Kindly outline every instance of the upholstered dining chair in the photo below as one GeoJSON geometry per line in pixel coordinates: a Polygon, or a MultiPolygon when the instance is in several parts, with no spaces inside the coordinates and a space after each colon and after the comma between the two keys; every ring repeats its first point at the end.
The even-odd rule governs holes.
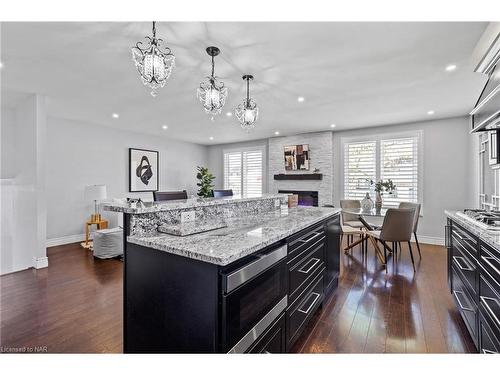
{"type": "Polygon", "coordinates": [[[373,239],[374,239],[373,244],[378,247],[377,240],[383,244],[384,248],[384,255],[386,266],[386,273],[387,271],[387,243],[398,243],[401,250],[401,242],[407,242],[414,271],[415,271],[415,267],[411,244],[410,242],[413,230],[414,213],[415,209],[411,208],[405,209],[401,208],[391,208],[388,209],[384,218],[383,224],[380,230],[367,231],[366,234],[373,239]]]}
{"type": "Polygon", "coordinates": [[[154,191],[153,194],[154,201],[165,201],[172,200],[187,199],[187,194],[186,190],[182,190],[184,191],[180,191],[162,192],[154,191]]]}
{"type": "Polygon", "coordinates": [[[213,197],[217,198],[222,197],[229,196],[233,196],[233,192],[232,189],[227,189],[229,190],[213,190],[212,193],[213,197]]]}
{"type": "Polygon", "coordinates": [[[403,208],[414,209],[413,229],[412,229],[415,240],[420,258],[422,258],[416,231],[417,232],[419,217],[420,212],[421,208],[421,204],[409,202],[402,202],[399,204],[399,208],[403,208]]]}
{"type": "MultiPolygon", "coordinates": [[[[346,234],[347,238],[348,245],[353,242],[353,235],[358,235],[362,238],[365,236],[363,231],[364,225],[359,221],[358,216],[350,213],[342,212],[341,217],[341,222],[342,236],[346,234]]],[[[340,205],[342,209],[351,209],[355,210],[361,208],[361,202],[358,200],[354,200],[344,199],[340,201],[340,205]]],[[[365,241],[362,241],[362,250],[365,246],[365,241]]]]}

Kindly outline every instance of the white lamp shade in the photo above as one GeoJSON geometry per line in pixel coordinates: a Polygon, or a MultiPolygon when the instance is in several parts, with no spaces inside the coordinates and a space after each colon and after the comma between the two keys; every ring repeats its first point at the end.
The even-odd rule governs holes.
{"type": "Polygon", "coordinates": [[[107,196],[106,185],[89,185],[85,187],[84,195],[84,199],[88,201],[96,201],[106,199],[107,196]]]}

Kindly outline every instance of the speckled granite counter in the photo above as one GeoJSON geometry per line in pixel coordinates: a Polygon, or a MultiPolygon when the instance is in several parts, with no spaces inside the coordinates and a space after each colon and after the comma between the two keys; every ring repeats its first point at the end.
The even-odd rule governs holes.
{"type": "Polygon", "coordinates": [[[191,198],[183,200],[179,200],[152,202],[144,202],[136,206],[133,206],[128,203],[123,203],[107,202],[100,205],[105,210],[110,211],[121,212],[131,214],[141,214],[162,212],[183,210],[207,207],[220,206],[260,202],[268,200],[283,199],[287,196],[283,194],[262,194],[261,196],[255,197],[248,197],[232,196],[217,198],[191,198]]]}
{"type": "Polygon", "coordinates": [[[476,225],[473,221],[464,218],[458,215],[456,210],[445,210],[446,216],[461,225],[472,233],[478,236],[482,241],[499,250],[500,252],[500,233],[497,231],[485,230],[476,225]]]}
{"type": "Polygon", "coordinates": [[[338,213],[341,209],[321,207],[299,207],[288,210],[288,214],[282,214],[280,209],[253,215],[234,217],[225,219],[228,227],[204,233],[183,237],[179,237],[154,231],[142,234],[133,235],[128,237],[128,242],[202,261],[219,265],[226,265],[255,252],[314,224],[333,216],[338,213]]]}

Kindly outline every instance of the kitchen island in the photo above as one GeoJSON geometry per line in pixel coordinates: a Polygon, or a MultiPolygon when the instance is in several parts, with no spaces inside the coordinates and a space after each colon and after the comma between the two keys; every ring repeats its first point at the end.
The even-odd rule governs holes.
{"type": "Polygon", "coordinates": [[[104,209],[123,212],[125,217],[124,276],[124,353],[197,353],[284,352],[289,351],[303,331],[315,311],[321,306],[325,296],[337,287],[339,270],[340,242],[340,228],[339,209],[323,207],[309,207],[285,208],[287,199],[285,195],[265,195],[255,198],[230,198],[175,201],[131,207],[127,204],[107,204],[104,209]],[[181,221],[181,217],[191,216],[193,210],[195,221],[181,221]]]}

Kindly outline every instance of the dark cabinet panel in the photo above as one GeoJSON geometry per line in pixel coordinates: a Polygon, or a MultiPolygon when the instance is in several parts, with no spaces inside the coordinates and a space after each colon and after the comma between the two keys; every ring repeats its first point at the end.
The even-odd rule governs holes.
{"type": "Polygon", "coordinates": [[[337,288],[340,269],[340,250],[341,246],[340,241],[341,230],[340,223],[340,215],[338,215],[326,222],[325,229],[326,234],[325,247],[326,257],[325,286],[325,295],[327,295],[337,288]]]}
{"type": "Polygon", "coordinates": [[[283,312],[275,322],[262,336],[249,350],[248,353],[259,353],[263,354],[282,353],[286,352],[286,322],[285,315],[283,312]]]}

